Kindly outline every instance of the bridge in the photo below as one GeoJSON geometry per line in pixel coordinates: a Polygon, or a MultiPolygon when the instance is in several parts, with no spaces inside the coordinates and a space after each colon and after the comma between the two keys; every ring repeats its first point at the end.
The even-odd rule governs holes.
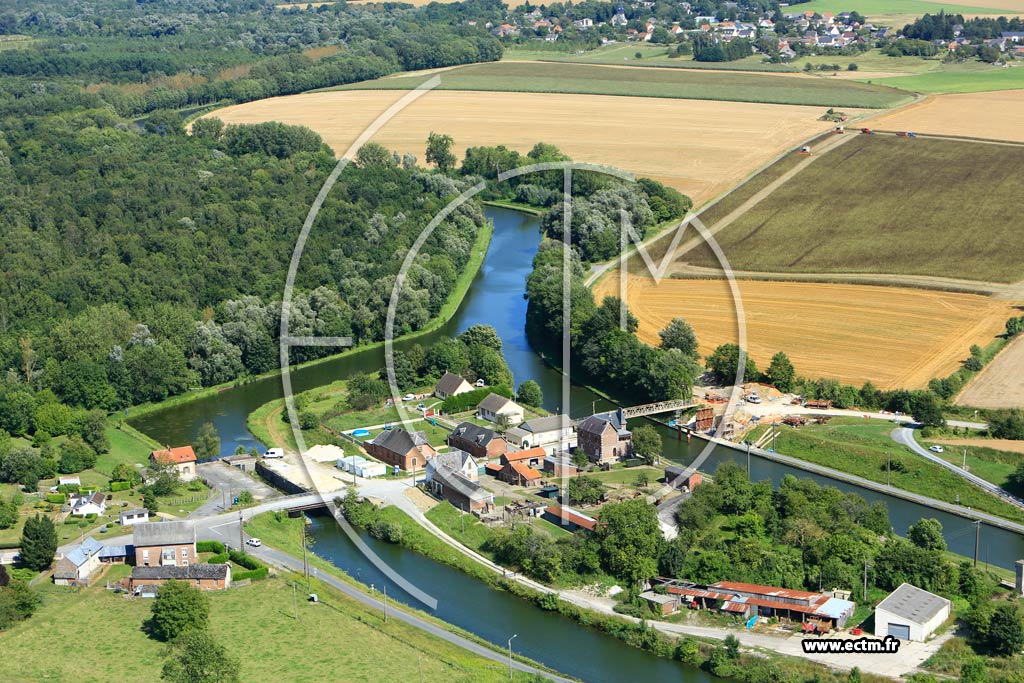
{"type": "Polygon", "coordinates": [[[687,410],[701,405],[701,401],[692,398],[688,399],[682,399],[663,401],[647,404],[628,407],[622,409],[623,415],[626,419],[663,413],[687,410]]]}

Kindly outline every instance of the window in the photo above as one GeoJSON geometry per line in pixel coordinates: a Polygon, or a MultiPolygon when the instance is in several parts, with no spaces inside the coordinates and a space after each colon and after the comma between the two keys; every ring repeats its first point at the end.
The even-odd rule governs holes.
{"type": "Polygon", "coordinates": [[[149,550],[143,550],[142,553],[142,558],[144,566],[149,564],[149,550]]]}

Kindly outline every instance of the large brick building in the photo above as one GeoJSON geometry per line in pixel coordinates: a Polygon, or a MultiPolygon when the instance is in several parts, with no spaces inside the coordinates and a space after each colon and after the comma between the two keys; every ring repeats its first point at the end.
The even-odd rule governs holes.
{"type": "Polygon", "coordinates": [[[585,419],[577,425],[578,446],[585,452],[591,461],[600,465],[610,464],[631,454],[632,450],[632,434],[626,427],[626,421],[621,410],[596,414],[585,419]]]}
{"type": "Polygon", "coordinates": [[[478,460],[492,460],[498,458],[508,451],[508,442],[494,430],[466,421],[457,425],[455,429],[451,432],[447,439],[449,446],[465,451],[478,460]]]}
{"type": "Polygon", "coordinates": [[[366,452],[373,457],[391,466],[397,466],[403,470],[410,471],[424,468],[428,460],[436,455],[436,451],[429,443],[423,432],[409,432],[401,428],[396,428],[391,430],[386,430],[377,435],[372,441],[365,445],[366,452]]]}
{"type": "Polygon", "coordinates": [[[172,566],[189,566],[197,563],[195,522],[191,520],[150,522],[133,526],[133,542],[135,550],[135,563],[137,567],[172,566]]]}

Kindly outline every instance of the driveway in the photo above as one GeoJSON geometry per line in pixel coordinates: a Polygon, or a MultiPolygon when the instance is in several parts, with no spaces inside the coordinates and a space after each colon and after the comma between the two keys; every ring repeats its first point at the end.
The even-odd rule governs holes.
{"type": "Polygon", "coordinates": [[[236,468],[219,461],[197,465],[197,474],[214,489],[214,493],[209,500],[188,516],[192,518],[200,518],[223,512],[231,506],[233,498],[243,490],[249,490],[258,502],[282,496],[279,492],[260,480],[236,468]]]}

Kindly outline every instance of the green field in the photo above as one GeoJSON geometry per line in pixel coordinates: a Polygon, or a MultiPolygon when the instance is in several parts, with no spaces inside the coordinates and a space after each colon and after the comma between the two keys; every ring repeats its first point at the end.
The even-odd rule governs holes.
{"type": "MultiPolygon", "coordinates": [[[[493,62],[462,67],[441,73],[440,89],[454,90],[617,95],[628,96],[733,101],[859,108],[886,108],[909,101],[910,94],[894,88],[858,82],[752,73],[731,73],[682,69],[620,69],[594,65],[536,62],[493,62]]],[[[411,75],[399,78],[392,77],[342,86],[336,90],[376,89],[398,90],[415,88],[433,75],[411,75]]]]}
{"type": "MultiPolygon", "coordinates": [[[[887,482],[887,465],[890,457],[901,462],[906,471],[891,471],[891,486],[954,504],[959,496],[959,504],[1015,521],[1024,521],[1024,513],[1015,507],[983,491],[952,472],[915,454],[908,449],[895,443],[889,436],[895,425],[885,421],[856,418],[833,418],[825,425],[807,425],[798,429],[783,426],[779,428],[776,449],[778,453],[828,467],[883,484],[887,482]]],[[[760,427],[749,438],[754,441],[766,427],[760,427]]]]}
{"type": "Polygon", "coordinates": [[[632,42],[610,44],[577,54],[554,50],[507,49],[502,57],[502,61],[537,61],[596,64],[643,66],[690,69],[734,71],[793,72],[798,70],[791,65],[766,63],[763,57],[758,55],[730,62],[698,62],[687,56],[668,58],[668,47],[632,42]],[[639,59],[635,56],[638,52],[642,55],[639,59]]]}
{"type": "MultiPolygon", "coordinates": [[[[932,2],[925,0],[812,0],[811,2],[792,6],[786,9],[786,13],[806,11],[837,14],[847,11],[856,11],[867,17],[870,22],[885,17],[897,17],[904,19],[929,13],[933,14],[943,11],[948,14],[995,14],[1010,15],[1015,13],[1007,9],[987,8],[980,2],[978,6],[962,5],[951,3],[932,2]]],[[[1016,8],[1018,12],[1024,12],[1024,2],[1020,2],[1020,6],[1016,8]]],[[[899,23],[896,28],[903,28],[899,23]]]]}
{"type": "MultiPolygon", "coordinates": [[[[1024,460],[1024,455],[985,447],[968,446],[966,459],[968,471],[1002,488],[1012,491],[1013,487],[1008,481],[1010,476],[1024,460]]],[[[957,447],[946,444],[943,453],[937,455],[943,459],[958,466],[962,466],[964,461],[962,447],[957,447]]],[[[926,447],[930,446],[933,442],[928,439],[921,438],[919,433],[915,435],[919,442],[926,447]]]]}
{"type": "MultiPolygon", "coordinates": [[[[915,57],[894,57],[883,54],[879,49],[875,48],[861,54],[848,56],[840,55],[827,55],[805,56],[798,57],[792,63],[795,70],[803,70],[804,64],[809,63],[813,66],[838,64],[845,70],[850,63],[856,63],[858,67],[858,72],[894,72],[910,74],[915,74],[945,68],[951,65],[944,65],[938,57],[927,58],[915,57]]],[[[825,78],[835,78],[832,76],[821,76],[825,78]]]]}
{"type": "Polygon", "coordinates": [[[984,65],[985,68],[957,69],[948,69],[915,75],[879,79],[875,82],[895,87],[926,94],[943,94],[981,92],[1024,88],[1024,67],[1018,66],[1003,68],[984,65]]]}
{"type": "MultiPolygon", "coordinates": [[[[244,587],[211,594],[211,631],[241,662],[241,680],[307,683],[341,680],[350,681],[417,681],[421,662],[423,680],[441,683],[509,680],[507,669],[393,619],[384,625],[381,615],[315,580],[313,586],[322,601],[317,605],[298,600],[298,619],[294,618],[293,589],[286,579],[274,578],[244,587]]],[[[31,619],[0,635],[0,681],[61,681],[147,683],[158,681],[168,645],[148,638],[141,627],[149,616],[152,601],[128,599],[98,587],[79,591],[43,584],[44,605],[31,619]]],[[[518,682],[529,678],[517,674],[518,682]]]]}
{"type": "MultiPolygon", "coordinates": [[[[1024,247],[1012,222],[1005,219],[1016,212],[1016,199],[1024,190],[1024,177],[1005,170],[1024,164],[1024,148],[955,141],[859,135],[816,161],[716,236],[734,269],[764,272],[818,273],[882,273],[942,276],[997,282],[1013,282],[1024,278],[1024,247]]],[[[693,263],[714,267],[716,262],[710,253],[694,251],[683,258],[693,263]]]]}

